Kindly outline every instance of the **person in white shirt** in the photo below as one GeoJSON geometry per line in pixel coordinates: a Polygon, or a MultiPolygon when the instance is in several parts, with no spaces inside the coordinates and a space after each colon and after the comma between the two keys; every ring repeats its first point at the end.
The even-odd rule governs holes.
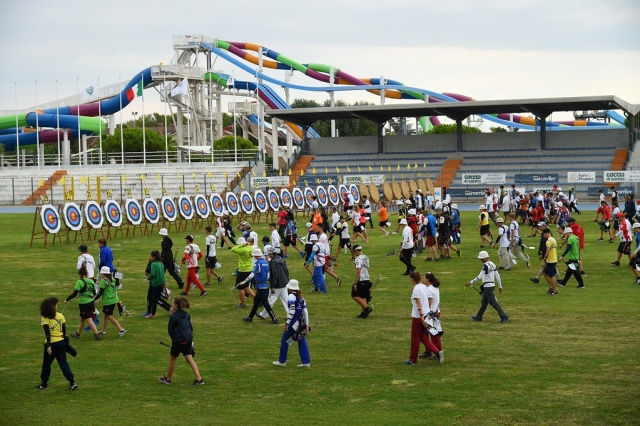
{"type": "MultiPolygon", "coordinates": [[[[373,222],[371,216],[372,210],[370,201],[368,199],[367,195],[363,195],[362,198],[362,204],[364,209],[365,215],[366,220],[370,223],[370,226],[373,230],[373,222]]],[[[366,221],[363,225],[363,228],[366,228],[366,221]]]]}
{"type": "Polygon", "coordinates": [[[507,192],[505,192],[503,197],[502,200],[502,204],[501,208],[503,213],[503,216],[506,218],[508,214],[511,210],[511,201],[509,196],[507,192]]]}
{"type": "Polygon", "coordinates": [[[427,353],[431,352],[436,353],[440,352],[436,346],[430,341],[425,332],[426,323],[425,318],[429,311],[429,293],[426,286],[422,282],[421,274],[417,271],[413,271],[410,275],[410,280],[412,287],[412,293],[411,297],[412,307],[411,343],[410,350],[409,359],[403,362],[408,366],[413,366],[417,364],[419,351],[421,341],[424,345],[427,353]]]}
{"type": "Polygon", "coordinates": [[[216,270],[217,258],[216,246],[217,240],[216,236],[212,234],[212,228],[209,226],[205,226],[206,235],[207,235],[205,240],[206,248],[206,255],[205,259],[206,273],[207,280],[205,284],[207,286],[211,286],[211,276],[213,275],[217,278],[218,284],[222,284],[223,278],[216,270]]]}
{"type": "Polygon", "coordinates": [[[336,207],[333,207],[332,209],[331,224],[331,228],[334,229],[336,224],[339,222],[340,216],[336,207]]]}
{"type": "Polygon", "coordinates": [[[503,292],[500,276],[494,263],[489,260],[489,254],[485,251],[479,251],[478,258],[483,264],[479,275],[465,284],[467,288],[477,281],[481,281],[481,306],[477,314],[470,317],[475,321],[481,321],[488,305],[490,305],[498,312],[500,319],[500,323],[506,322],[509,318],[498,302],[494,292],[496,283],[498,284],[500,293],[503,292]]]}
{"type": "Polygon", "coordinates": [[[206,296],[208,293],[204,288],[200,281],[197,273],[199,269],[198,264],[198,260],[202,258],[202,253],[198,245],[193,242],[194,240],[192,235],[187,235],[185,239],[187,243],[182,260],[183,266],[186,262],[187,268],[187,274],[185,291],[182,292],[181,295],[187,296],[192,283],[200,289],[200,297],[206,296]]]}
{"type": "Polygon", "coordinates": [[[356,318],[367,318],[373,309],[369,305],[371,298],[371,288],[372,284],[370,280],[369,267],[369,260],[367,256],[362,253],[362,246],[356,245],[353,250],[355,257],[354,266],[355,264],[355,273],[354,282],[352,287],[351,296],[356,303],[361,307],[361,312],[356,318]]]}
{"type": "MultiPolygon", "coordinates": [[[[433,318],[434,317],[439,320],[440,316],[440,282],[432,272],[426,272],[424,276],[423,282],[427,289],[428,298],[427,315],[433,318]]],[[[426,333],[433,344],[438,350],[434,355],[428,352],[423,353],[419,358],[438,359],[442,365],[444,362],[444,353],[442,347],[441,334],[435,334],[428,332],[426,333]]]]}
{"type": "Polygon", "coordinates": [[[402,232],[402,236],[401,251],[399,256],[402,263],[406,264],[406,272],[402,275],[409,275],[417,268],[411,264],[414,244],[413,235],[412,229],[408,225],[407,219],[401,219],[400,224],[403,227],[402,232]]]}
{"type": "Polygon", "coordinates": [[[509,270],[511,269],[511,256],[509,253],[509,249],[511,242],[509,232],[510,234],[509,228],[505,223],[504,218],[498,217],[496,220],[498,227],[498,236],[495,241],[493,245],[499,244],[499,249],[498,254],[500,261],[500,269],[509,270]]]}
{"type": "Polygon", "coordinates": [[[424,207],[430,207],[433,205],[434,199],[433,195],[428,191],[426,195],[426,206],[424,207]]]}
{"type": "Polygon", "coordinates": [[[420,189],[417,190],[416,199],[416,209],[423,209],[424,207],[424,197],[420,189]]]}
{"type": "Polygon", "coordinates": [[[271,232],[270,244],[274,249],[276,254],[281,254],[281,240],[279,232],[278,234],[277,225],[274,223],[269,223],[269,228],[271,232]]]}
{"type": "Polygon", "coordinates": [[[95,268],[96,266],[94,257],[88,253],[88,249],[87,245],[83,244],[78,247],[78,249],[81,253],[77,260],[77,270],[79,271],[82,266],[85,266],[87,271],[87,278],[91,279],[96,282],[95,275],[95,268]]]}
{"type": "Polygon", "coordinates": [[[347,194],[348,204],[348,206],[347,210],[354,208],[355,204],[355,199],[351,193],[350,190],[347,194]]]}
{"type": "Polygon", "coordinates": [[[529,263],[530,257],[526,251],[526,247],[521,243],[520,228],[519,224],[516,219],[516,215],[513,211],[508,214],[509,221],[510,239],[510,250],[511,256],[515,255],[526,263],[527,267],[529,267],[529,263]],[[522,250],[520,249],[522,246],[522,250]]]}
{"type": "Polygon", "coordinates": [[[313,234],[309,237],[312,244],[311,255],[309,259],[305,264],[305,266],[312,262],[314,267],[312,277],[312,279],[314,286],[313,292],[326,293],[326,284],[324,276],[324,270],[326,259],[325,244],[318,242],[318,234],[313,234]]]}
{"type": "Polygon", "coordinates": [[[330,244],[327,236],[323,229],[319,228],[318,242],[324,244],[325,250],[326,261],[328,264],[325,269],[325,273],[329,275],[335,279],[337,284],[337,288],[341,286],[342,278],[333,271],[331,257],[330,244]]]}

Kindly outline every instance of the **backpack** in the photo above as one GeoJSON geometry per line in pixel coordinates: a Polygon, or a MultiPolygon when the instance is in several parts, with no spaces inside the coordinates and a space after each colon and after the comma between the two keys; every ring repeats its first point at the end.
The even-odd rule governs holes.
{"type": "Polygon", "coordinates": [[[287,219],[292,221],[296,218],[294,218],[294,214],[292,210],[290,209],[288,209],[287,212],[287,219]]]}
{"type": "Polygon", "coordinates": [[[298,319],[297,328],[292,338],[293,341],[297,341],[300,340],[306,336],[306,329],[307,325],[305,321],[304,315],[302,311],[302,307],[304,306],[304,299],[300,298],[296,298],[295,307],[295,312],[301,311],[300,317],[295,316],[291,319],[298,319]]]}

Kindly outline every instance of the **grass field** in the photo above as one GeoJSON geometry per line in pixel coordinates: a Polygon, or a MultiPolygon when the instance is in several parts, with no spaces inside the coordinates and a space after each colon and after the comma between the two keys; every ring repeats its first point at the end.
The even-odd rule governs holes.
{"type": "MultiPolygon", "coordinates": [[[[354,318],[360,311],[349,295],[354,269],[343,253],[338,270],[345,280],[340,289],[329,276],[327,295],[311,293],[310,277],[296,255],[287,259],[292,278],[299,278],[307,299],[313,329],[309,338],[312,368],[299,370],[297,348],[292,345],[286,369],[272,366],[277,357],[282,328],[257,319],[250,325],[240,320],[249,310],[236,310],[237,292],[229,292],[237,259],[227,249],[218,251],[225,283],[212,285],[206,298],[191,297],[197,361],[206,386],[192,387],[193,375],[187,364],[180,358],[171,386],[160,384],[156,378],[166,373],[169,349],[158,344],[159,340],[169,341],[166,330],[168,315],[160,309],[156,319],[143,319],[147,286],[143,271],[150,251],[160,247],[160,236],[110,241],[116,261],[125,278],[120,297],[134,314],[120,321],[129,332],[119,339],[112,324],[103,340],[96,343],[87,332],[75,344],[79,356],[70,362],[80,389],[71,393],[56,363],[46,392],[32,389],[39,381],[43,336],[38,308],[43,297],[55,296],[62,300],[71,293],[76,277],[77,245],[44,249],[41,241],[29,250],[33,214],[0,214],[0,254],[2,272],[0,326],[0,423],[5,424],[152,424],[343,424],[347,425],[462,424],[640,424],[640,376],[638,326],[640,315],[640,290],[627,266],[613,267],[617,244],[598,243],[591,212],[578,217],[588,236],[583,256],[586,290],[576,289],[574,280],[555,297],[546,296],[546,283],[532,284],[527,278],[537,273],[537,261],[528,271],[523,263],[502,274],[505,293],[498,298],[511,320],[499,325],[497,313],[489,308],[482,323],[470,321],[480,305],[478,294],[464,287],[464,282],[478,274],[480,267],[475,213],[463,213],[462,258],[437,263],[414,259],[420,271],[432,271],[440,278],[445,365],[423,359],[413,368],[402,364],[408,358],[412,288],[397,257],[384,255],[397,247],[399,235],[383,239],[374,231],[363,252],[370,257],[372,275],[385,277],[374,291],[374,312],[365,320],[354,318]]],[[[77,298],[65,310],[69,331],[77,324],[77,298]]],[[[205,232],[188,228],[202,248],[205,232]]],[[[268,230],[264,223],[253,226],[262,237],[268,230]]],[[[172,235],[175,245],[182,246],[184,235],[172,235]]],[[[90,252],[97,258],[97,244],[90,244],[90,252]]],[[[282,306],[275,306],[277,316],[284,318],[282,306]]],[[[529,238],[526,245],[537,246],[537,239],[529,238]]],[[[497,250],[490,250],[492,258],[498,264],[497,250]]],[[[175,294],[176,283],[167,281],[175,294]]]]}

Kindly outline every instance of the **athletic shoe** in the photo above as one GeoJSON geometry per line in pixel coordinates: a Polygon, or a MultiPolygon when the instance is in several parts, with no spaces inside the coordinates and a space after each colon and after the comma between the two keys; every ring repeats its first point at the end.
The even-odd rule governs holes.
{"type": "Polygon", "coordinates": [[[223,278],[225,277],[221,276],[218,278],[218,284],[221,285],[223,281],[223,278]]]}
{"type": "Polygon", "coordinates": [[[73,332],[69,335],[73,338],[78,339],[80,338],[80,335],[76,332],[73,332]]]}
{"type": "Polygon", "coordinates": [[[547,293],[548,295],[552,295],[553,294],[553,290],[551,289],[549,289],[547,293]]]}
{"type": "Polygon", "coordinates": [[[246,308],[246,305],[241,303],[237,305],[235,305],[236,308],[241,309],[246,308]]]}
{"type": "Polygon", "coordinates": [[[460,257],[461,257],[461,250],[458,250],[457,252],[457,256],[460,257]]]}
{"type": "Polygon", "coordinates": [[[155,315],[153,314],[149,314],[145,316],[146,319],[150,319],[155,317],[155,315]]]}
{"type": "Polygon", "coordinates": [[[337,287],[340,287],[342,282],[342,278],[340,277],[338,277],[337,280],[337,287]]]}
{"type": "Polygon", "coordinates": [[[438,352],[437,357],[439,361],[440,364],[443,364],[445,360],[444,351],[442,350],[438,352]]]}
{"type": "Polygon", "coordinates": [[[528,279],[530,280],[530,281],[537,284],[540,282],[538,278],[532,277],[528,279]]]}
{"type": "Polygon", "coordinates": [[[101,335],[105,335],[108,334],[104,331],[99,331],[98,334],[101,335]]]}
{"type": "Polygon", "coordinates": [[[424,359],[436,359],[436,357],[430,352],[425,352],[421,354],[420,353],[419,358],[424,359]]]}
{"type": "Polygon", "coordinates": [[[171,384],[172,381],[165,376],[163,376],[158,379],[161,383],[166,384],[171,384]]]}
{"type": "Polygon", "coordinates": [[[580,270],[580,275],[585,275],[586,273],[583,269],[581,272],[580,270]]]}
{"type": "Polygon", "coordinates": [[[258,313],[260,314],[256,314],[257,317],[262,320],[266,320],[267,316],[267,314],[266,313],[262,314],[258,313]]]}
{"type": "Polygon", "coordinates": [[[279,324],[279,320],[276,318],[277,319],[272,319],[271,324],[279,324]]]}
{"type": "Polygon", "coordinates": [[[248,317],[243,318],[243,321],[249,323],[253,322],[252,321],[252,318],[248,317]]]}
{"type": "Polygon", "coordinates": [[[46,383],[42,383],[40,384],[35,386],[35,389],[42,390],[48,389],[48,385],[46,383]]]}
{"type": "Polygon", "coordinates": [[[566,285],[563,280],[557,280],[557,284],[561,286],[562,287],[566,287],[566,285]]]}
{"type": "Polygon", "coordinates": [[[271,363],[274,365],[280,367],[284,367],[286,366],[286,362],[282,363],[278,361],[275,361],[271,363]]]}
{"type": "Polygon", "coordinates": [[[394,232],[396,231],[392,232],[393,235],[397,235],[398,233],[399,232],[394,232]]]}
{"type": "Polygon", "coordinates": [[[199,297],[203,297],[207,295],[208,293],[207,291],[203,291],[201,292],[199,297]]]}
{"type": "Polygon", "coordinates": [[[205,384],[204,380],[203,379],[197,380],[197,379],[191,384],[194,386],[200,386],[205,384]]]}
{"type": "Polygon", "coordinates": [[[527,259],[526,264],[527,268],[529,268],[530,267],[529,262],[527,259]]]}
{"type": "Polygon", "coordinates": [[[301,252],[303,251],[299,252],[300,258],[304,258],[305,256],[305,252],[301,252]]]}
{"type": "Polygon", "coordinates": [[[548,294],[553,295],[558,295],[558,292],[557,291],[553,292],[552,290],[552,292],[548,294]]]}
{"type": "Polygon", "coordinates": [[[96,333],[98,334],[94,334],[94,340],[96,340],[97,341],[102,339],[102,335],[101,337],[100,333],[96,333]]]}
{"type": "Polygon", "coordinates": [[[310,363],[302,363],[304,364],[297,365],[297,367],[306,368],[310,368],[311,364],[310,366],[310,363]]]}
{"type": "Polygon", "coordinates": [[[603,241],[603,238],[600,238],[596,241],[603,241]]]}
{"type": "Polygon", "coordinates": [[[619,261],[616,261],[609,263],[613,266],[620,266],[620,262],[619,261]]]}
{"type": "Polygon", "coordinates": [[[373,308],[369,307],[367,307],[362,315],[361,319],[362,318],[367,318],[369,314],[373,311],[373,308]]]}
{"type": "Polygon", "coordinates": [[[504,316],[503,318],[502,316],[499,322],[499,323],[503,323],[509,320],[509,317],[508,316],[504,316]]]}
{"type": "Polygon", "coordinates": [[[183,291],[184,292],[179,293],[181,294],[179,295],[188,296],[188,293],[183,291]]]}
{"type": "Polygon", "coordinates": [[[123,329],[119,331],[118,336],[118,337],[122,337],[127,331],[127,330],[123,328],[123,329]]]}
{"type": "Polygon", "coordinates": [[[68,389],[70,390],[68,391],[73,391],[77,390],[78,386],[77,383],[74,382],[70,384],[68,389]]]}
{"type": "Polygon", "coordinates": [[[203,285],[205,286],[211,286],[211,284],[212,283],[208,282],[203,285]]]}
{"type": "Polygon", "coordinates": [[[357,318],[363,318],[364,312],[361,312],[360,314],[355,317],[357,318]]]}
{"type": "Polygon", "coordinates": [[[478,322],[482,321],[482,318],[475,315],[473,315],[472,317],[471,315],[471,319],[475,321],[479,321],[478,322]]]}
{"type": "Polygon", "coordinates": [[[410,360],[406,360],[405,362],[404,360],[404,364],[408,366],[413,366],[417,365],[417,363],[410,360]]]}

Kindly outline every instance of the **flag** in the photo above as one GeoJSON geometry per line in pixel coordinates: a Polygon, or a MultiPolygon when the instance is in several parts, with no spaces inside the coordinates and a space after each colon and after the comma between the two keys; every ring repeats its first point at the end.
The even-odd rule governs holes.
{"type": "Polygon", "coordinates": [[[161,181],[162,179],[161,175],[159,174],[157,174],[156,179],[157,181],[161,181]]]}
{"type": "Polygon", "coordinates": [[[208,172],[207,175],[209,178],[212,178],[213,176],[212,172],[208,172]]]}
{"type": "Polygon", "coordinates": [[[407,170],[410,170],[411,168],[410,164],[408,162],[407,166],[407,170]]]}
{"type": "Polygon", "coordinates": [[[360,166],[357,166],[358,172],[361,172],[361,170],[360,166]]]}
{"type": "Polygon", "coordinates": [[[397,168],[398,172],[400,170],[400,166],[398,163],[397,168]]]}
{"type": "Polygon", "coordinates": [[[337,165],[335,169],[337,173],[340,173],[340,171],[338,167],[337,168],[337,165]]]}
{"type": "Polygon", "coordinates": [[[312,174],[316,175],[314,174],[316,174],[316,169],[314,166],[312,169],[312,174]]]}
{"type": "Polygon", "coordinates": [[[98,83],[95,83],[91,85],[84,89],[83,94],[82,92],[83,101],[89,101],[93,99],[98,99],[99,95],[99,88],[98,83]]]}
{"type": "MultiPolygon", "coordinates": [[[[288,171],[288,175],[291,176],[292,175],[292,171],[290,168],[288,171]]],[[[294,184],[295,186],[295,183],[294,184]]]]}
{"type": "Polygon", "coordinates": [[[144,174],[140,174],[140,180],[143,181],[145,180],[145,178],[144,174]]]}
{"type": "Polygon", "coordinates": [[[267,171],[263,170],[262,175],[264,177],[266,177],[266,172],[267,171]]]}
{"type": "Polygon", "coordinates": [[[61,177],[59,181],[59,184],[64,186],[66,181],[64,177],[61,177]]]}
{"type": "Polygon", "coordinates": [[[279,169],[279,176],[282,176],[282,169],[279,169]]]}
{"type": "Polygon", "coordinates": [[[172,97],[176,96],[180,94],[188,94],[189,90],[189,83],[187,78],[185,77],[184,79],[171,90],[170,94],[172,97]]]}
{"type": "Polygon", "coordinates": [[[391,168],[389,164],[388,166],[388,170],[386,171],[391,172],[391,168]]]}
{"type": "Polygon", "coordinates": [[[329,167],[325,166],[325,174],[328,174],[328,168],[329,167]]]}
{"type": "Polygon", "coordinates": [[[136,96],[137,97],[141,97],[143,94],[143,84],[141,79],[137,84],[128,89],[126,93],[127,100],[130,102],[134,100],[136,96]]]}
{"type": "Polygon", "coordinates": [[[242,183],[241,182],[240,186],[243,191],[245,188],[244,184],[242,183]]]}
{"type": "Polygon", "coordinates": [[[252,174],[255,178],[256,176],[255,170],[253,170],[252,168],[252,174]]]}
{"type": "Polygon", "coordinates": [[[348,172],[351,172],[351,170],[349,166],[346,166],[348,172]]]}
{"type": "Polygon", "coordinates": [[[367,166],[369,167],[369,171],[373,171],[372,167],[371,166],[367,166]]]}

